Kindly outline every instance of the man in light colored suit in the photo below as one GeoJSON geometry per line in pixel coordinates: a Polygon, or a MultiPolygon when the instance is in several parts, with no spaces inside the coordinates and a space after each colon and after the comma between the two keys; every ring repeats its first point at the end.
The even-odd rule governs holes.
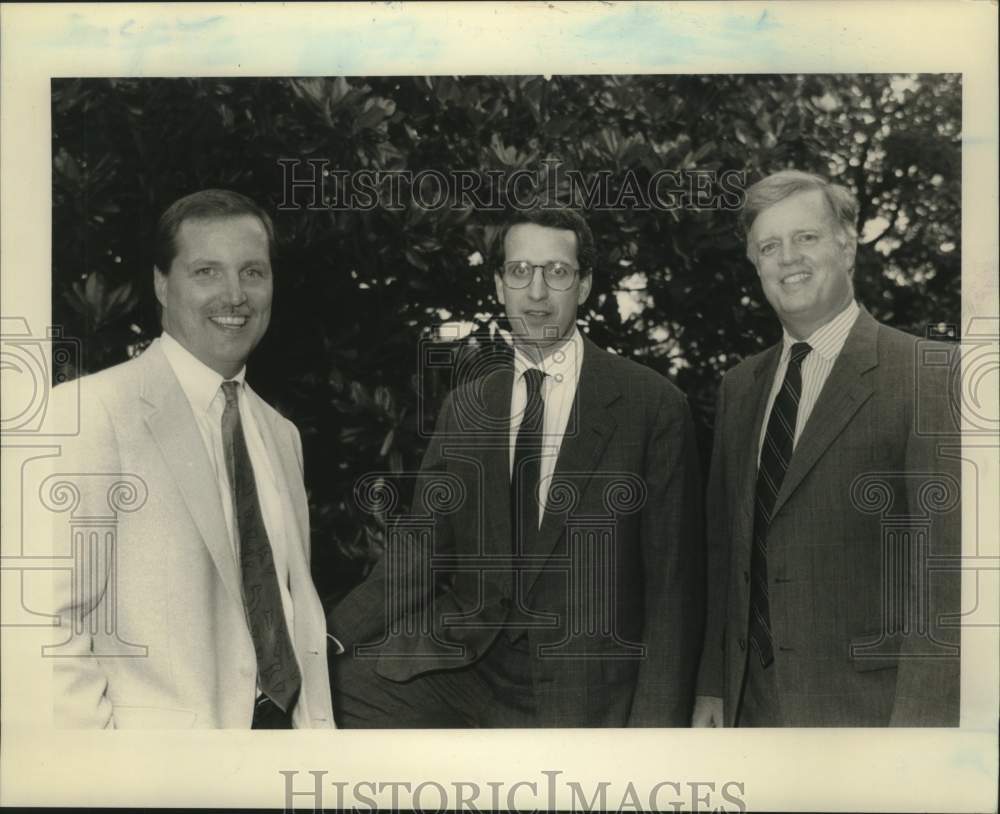
{"type": "Polygon", "coordinates": [[[688,726],[703,616],[700,484],[691,418],[683,393],[655,371],[597,348],[576,327],[577,310],[590,294],[595,253],[593,237],[584,219],[572,210],[544,209],[514,213],[501,236],[503,259],[495,271],[496,294],[510,321],[514,351],[458,385],[444,402],[418,478],[412,512],[391,529],[387,549],[370,576],[330,613],[331,629],[350,651],[334,659],[335,711],[340,727],[519,727],[688,726]]]}
{"type": "MultiPolygon", "coordinates": [[[[156,238],[154,280],[164,334],[137,358],[80,380],[81,432],[65,449],[50,482],[50,501],[66,509],[56,532],[56,546],[70,545],[75,568],[56,574],[53,597],[59,621],[57,645],[52,650],[57,725],[71,727],[138,728],[317,728],[333,726],[327,666],[325,620],[309,569],[309,526],[301,444],[296,428],[258,397],[244,380],[245,361],[267,331],[273,295],[273,226],[267,214],[245,196],[225,190],[203,190],[176,201],[161,217],[156,238]],[[115,530],[109,537],[80,533],[81,518],[113,517],[115,530]]],[[[64,408],[68,392],[55,388],[55,409],[64,408]]]]}
{"type": "Polygon", "coordinates": [[[736,366],[723,377],[718,404],[708,495],[709,596],[707,625],[693,723],[697,726],[957,726],[959,709],[960,436],[951,390],[957,380],[955,347],[911,337],[877,322],[855,301],[852,281],[857,241],[857,203],[848,190],[806,173],[783,170],[749,188],[743,213],[750,259],[785,332],[782,342],[736,366]]]}

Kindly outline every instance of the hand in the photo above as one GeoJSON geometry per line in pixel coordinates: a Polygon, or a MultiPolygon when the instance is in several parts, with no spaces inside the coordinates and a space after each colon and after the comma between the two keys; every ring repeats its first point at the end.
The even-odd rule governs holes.
{"type": "Polygon", "coordinates": [[[696,696],[691,725],[695,728],[718,727],[723,727],[723,699],[715,696],[696,696]]]}

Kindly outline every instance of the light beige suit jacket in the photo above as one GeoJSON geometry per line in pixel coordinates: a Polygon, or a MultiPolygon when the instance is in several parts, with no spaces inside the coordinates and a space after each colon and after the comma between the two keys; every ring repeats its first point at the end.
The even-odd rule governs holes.
{"type": "MultiPolygon", "coordinates": [[[[70,568],[55,574],[52,609],[59,618],[55,646],[48,653],[53,662],[56,725],[68,727],[163,728],[250,728],[256,695],[256,660],[242,601],[238,561],[227,530],[216,477],[189,404],[157,340],[138,358],[80,380],[80,435],[66,444],[41,497],[57,513],[53,539],[70,568]]],[[[285,488],[286,546],[294,621],[291,632],[302,675],[302,689],[292,717],[295,728],[321,728],[333,726],[326,651],[325,619],[309,570],[309,527],[300,438],[295,427],[246,387],[274,471],[285,488]]],[[[71,387],[53,390],[55,410],[77,410],[71,387]]]]}

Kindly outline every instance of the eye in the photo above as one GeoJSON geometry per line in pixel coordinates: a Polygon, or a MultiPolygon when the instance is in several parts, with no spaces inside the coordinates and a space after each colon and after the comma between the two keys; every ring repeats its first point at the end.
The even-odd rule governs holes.
{"type": "Polygon", "coordinates": [[[818,240],[818,234],[813,232],[805,232],[807,233],[802,233],[797,236],[798,242],[803,243],[812,243],[818,240]]]}
{"type": "Polygon", "coordinates": [[[570,274],[570,271],[568,267],[560,263],[552,263],[549,267],[548,272],[550,276],[559,279],[564,278],[570,274]]]}
{"type": "Polygon", "coordinates": [[[515,278],[524,278],[532,275],[533,269],[527,262],[521,262],[520,263],[514,264],[510,267],[509,271],[515,278]]]}
{"type": "Polygon", "coordinates": [[[775,242],[768,242],[761,245],[759,249],[759,254],[763,256],[768,256],[774,253],[777,248],[778,244],[775,242]]]}
{"type": "Polygon", "coordinates": [[[209,267],[199,267],[193,270],[193,274],[197,276],[208,276],[212,275],[215,271],[214,267],[207,266],[209,267]]]}
{"type": "Polygon", "coordinates": [[[251,267],[243,270],[242,274],[247,277],[259,278],[265,276],[265,273],[263,269],[256,267],[251,267]]]}

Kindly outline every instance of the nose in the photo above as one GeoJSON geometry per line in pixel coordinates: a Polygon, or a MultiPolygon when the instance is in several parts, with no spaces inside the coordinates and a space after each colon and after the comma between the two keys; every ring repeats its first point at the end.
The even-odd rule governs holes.
{"type": "Polygon", "coordinates": [[[544,279],[543,268],[535,266],[532,280],[528,288],[528,293],[531,299],[536,300],[542,300],[546,298],[548,294],[548,286],[544,279]]]}
{"type": "Polygon", "coordinates": [[[799,253],[796,245],[793,240],[782,241],[780,262],[784,265],[791,265],[797,262],[799,258],[799,253]]]}
{"type": "Polygon", "coordinates": [[[233,306],[237,306],[241,305],[246,301],[247,297],[242,285],[242,280],[238,271],[232,270],[227,273],[225,277],[225,296],[228,303],[233,306]]]}

